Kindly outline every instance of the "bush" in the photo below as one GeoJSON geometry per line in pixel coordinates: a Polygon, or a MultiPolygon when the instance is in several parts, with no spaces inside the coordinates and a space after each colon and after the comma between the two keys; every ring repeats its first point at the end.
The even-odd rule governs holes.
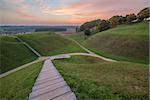
{"type": "Polygon", "coordinates": [[[84,34],[87,36],[89,36],[91,33],[90,29],[88,27],[85,31],[84,29],[84,34]]]}
{"type": "Polygon", "coordinates": [[[122,24],[126,22],[126,18],[125,17],[116,15],[116,16],[111,17],[109,20],[109,21],[111,25],[111,27],[116,27],[118,25],[122,24]]]}
{"type": "Polygon", "coordinates": [[[87,29],[88,28],[89,29],[94,27],[97,26],[98,22],[99,24],[101,20],[99,19],[97,20],[95,20],[88,22],[85,23],[80,26],[80,31],[83,31],[87,29]]]}
{"type": "Polygon", "coordinates": [[[149,18],[150,17],[149,10],[150,12],[150,8],[148,7],[146,8],[145,8],[142,10],[137,14],[138,18],[138,21],[141,21],[145,19],[145,18],[149,18]]]}
{"type": "Polygon", "coordinates": [[[99,32],[106,30],[110,28],[110,22],[105,20],[102,20],[97,26],[98,33],[99,32]]]}
{"type": "Polygon", "coordinates": [[[127,23],[131,23],[138,18],[136,16],[133,12],[133,14],[126,15],[126,17],[127,23]]]}

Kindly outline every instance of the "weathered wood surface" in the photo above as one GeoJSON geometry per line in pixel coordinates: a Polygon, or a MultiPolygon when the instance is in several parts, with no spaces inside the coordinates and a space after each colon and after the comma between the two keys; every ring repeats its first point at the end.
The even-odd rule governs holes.
{"type": "MultiPolygon", "coordinates": [[[[51,60],[55,58],[51,58],[49,59],[48,59],[44,62],[43,67],[32,89],[32,91],[29,96],[29,100],[76,100],[76,97],[67,84],[63,78],[57,70],[51,61],[51,60]]],[[[62,58],[60,57],[55,57],[58,58],[62,58]]]]}

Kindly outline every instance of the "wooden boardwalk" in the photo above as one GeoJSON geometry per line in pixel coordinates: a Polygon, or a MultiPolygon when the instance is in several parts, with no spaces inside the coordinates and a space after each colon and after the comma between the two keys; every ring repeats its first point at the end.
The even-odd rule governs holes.
{"type": "Polygon", "coordinates": [[[32,89],[32,91],[29,96],[29,100],[77,100],[76,97],[67,84],[63,78],[57,70],[53,64],[51,60],[53,59],[48,59],[44,62],[43,67],[32,89]]]}

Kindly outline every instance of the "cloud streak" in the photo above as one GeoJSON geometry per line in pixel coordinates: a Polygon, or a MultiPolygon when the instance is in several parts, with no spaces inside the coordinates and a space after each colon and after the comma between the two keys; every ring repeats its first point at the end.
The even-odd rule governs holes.
{"type": "Polygon", "coordinates": [[[87,1],[79,0],[48,0],[50,1],[46,0],[1,0],[0,3],[0,10],[3,14],[3,24],[7,23],[8,24],[13,22],[14,24],[16,23],[25,24],[23,23],[36,24],[64,24],[80,24],[86,21],[90,21],[89,20],[101,18],[102,19],[107,19],[114,15],[124,15],[130,13],[137,13],[142,9],[147,6],[149,1],[147,0],[85,0],[87,1]],[[11,21],[10,15],[12,15],[13,19],[11,21]]]}

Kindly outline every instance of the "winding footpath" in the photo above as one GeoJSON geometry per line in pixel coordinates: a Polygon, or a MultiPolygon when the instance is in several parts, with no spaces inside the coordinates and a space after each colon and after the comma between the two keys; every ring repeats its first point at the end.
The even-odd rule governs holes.
{"type": "Polygon", "coordinates": [[[79,55],[91,56],[96,57],[102,59],[106,61],[114,62],[118,62],[117,61],[112,59],[101,56],[96,54],[85,47],[75,40],[73,39],[69,39],[73,41],[79,46],[87,52],[89,53],[87,54],[88,53],[84,54],[86,53],[82,54],[84,53],[79,53],[79,55]]]}
{"type": "Polygon", "coordinates": [[[15,69],[9,71],[0,75],[0,78],[4,77],[8,75],[24,68],[27,67],[32,64],[42,61],[44,61],[44,63],[42,69],[39,74],[35,82],[31,92],[28,99],[31,100],[77,100],[76,97],[69,87],[66,82],[61,75],[57,70],[53,63],[52,64],[52,60],[58,59],[62,59],[69,58],[74,55],[78,55],[89,56],[96,57],[105,60],[105,61],[116,62],[115,60],[109,59],[98,55],[94,53],[80,44],[76,41],[72,39],[71,40],[73,41],[88,53],[81,53],[79,52],[75,53],[61,54],[53,56],[42,57],[38,51],[37,51],[24,41],[18,37],[14,36],[12,36],[22,43],[36,55],[37,55],[38,59],[34,61],[27,64],[21,66],[15,69]]]}
{"type": "Polygon", "coordinates": [[[20,38],[16,36],[15,38],[23,44],[30,50],[38,57],[41,57],[41,54],[37,51],[24,41],[20,38]]]}

